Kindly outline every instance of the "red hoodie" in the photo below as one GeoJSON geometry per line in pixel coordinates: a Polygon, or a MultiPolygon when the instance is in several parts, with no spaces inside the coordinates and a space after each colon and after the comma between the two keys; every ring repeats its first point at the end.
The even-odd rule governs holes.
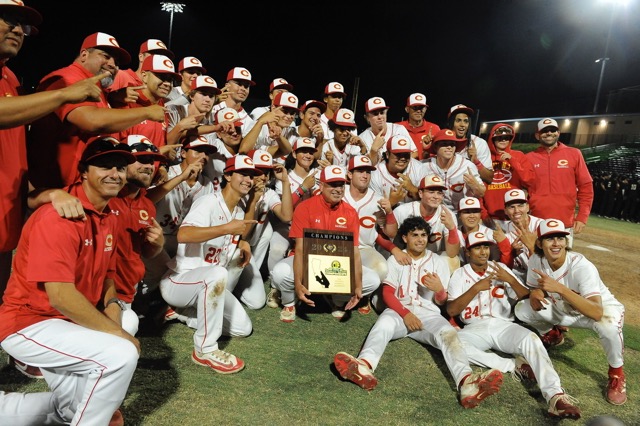
{"type": "Polygon", "coordinates": [[[511,189],[526,189],[534,183],[535,175],[532,164],[522,151],[512,149],[511,147],[515,136],[515,132],[512,126],[502,123],[498,123],[492,127],[488,138],[488,144],[491,152],[492,164],[494,172],[492,183],[488,185],[484,197],[484,205],[490,217],[494,219],[503,220],[508,220],[504,211],[504,194],[511,189]],[[504,152],[499,153],[496,148],[492,140],[492,136],[496,130],[501,127],[509,127],[512,131],[512,137],[504,152]]]}

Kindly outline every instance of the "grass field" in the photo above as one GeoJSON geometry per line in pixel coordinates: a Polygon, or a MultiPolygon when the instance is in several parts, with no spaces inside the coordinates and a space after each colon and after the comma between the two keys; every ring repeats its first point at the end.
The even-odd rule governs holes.
{"type": "MultiPolygon", "coordinates": [[[[326,311],[314,311],[290,324],[279,322],[277,310],[266,307],[258,311],[249,311],[255,331],[249,338],[222,341],[222,347],[245,360],[246,370],[234,375],[223,376],[196,365],[189,359],[192,348],[192,331],[183,324],[169,324],[154,332],[144,332],[139,336],[143,351],[123,408],[127,425],[171,426],[272,424],[277,425],[468,425],[478,426],[527,425],[584,425],[589,418],[605,414],[614,415],[629,425],[640,425],[640,406],[638,402],[640,370],[640,328],[625,325],[625,371],[627,376],[629,400],[624,406],[617,407],[606,403],[603,394],[607,381],[607,363],[598,340],[593,332],[575,329],[569,331],[565,344],[549,351],[567,392],[579,400],[584,417],[577,421],[567,420],[553,421],[546,416],[547,405],[536,386],[528,386],[507,376],[500,393],[486,400],[477,409],[465,410],[458,403],[454,384],[439,351],[424,347],[409,338],[390,343],[376,372],[379,383],[374,391],[366,391],[349,382],[342,381],[333,369],[332,360],[337,351],[346,351],[355,355],[377,317],[375,311],[366,316],[354,312],[347,321],[338,322],[326,311]]],[[[29,392],[46,390],[46,383],[25,378],[7,366],[4,359],[0,364],[0,390],[29,392]]],[[[640,225],[616,222],[614,228],[624,233],[637,232],[640,237],[640,225]]],[[[592,218],[588,225],[593,227],[609,226],[610,220],[592,218]]]]}

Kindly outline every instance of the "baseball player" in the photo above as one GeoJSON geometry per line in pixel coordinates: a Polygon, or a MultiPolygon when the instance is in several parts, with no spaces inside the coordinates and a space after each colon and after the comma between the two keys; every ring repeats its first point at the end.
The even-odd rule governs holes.
{"type": "Polygon", "coordinates": [[[486,188],[475,164],[465,158],[461,155],[456,153],[456,144],[460,142],[453,131],[448,129],[442,129],[435,136],[429,150],[433,156],[427,160],[423,161],[424,175],[434,174],[440,177],[446,186],[444,203],[451,211],[457,211],[460,199],[466,196],[474,196],[478,198],[482,198],[486,190],[486,188]]]}
{"type": "Polygon", "coordinates": [[[243,138],[239,148],[239,152],[245,154],[254,149],[260,149],[268,151],[275,158],[279,158],[288,155],[292,149],[292,144],[291,140],[284,129],[290,128],[300,110],[298,107],[298,97],[294,94],[290,92],[284,92],[275,96],[273,103],[273,108],[268,112],[259,117],[252,128],[243,138]]]}
{"type": "Polygon", "coordinates": [[[624,342],[623,337],[624,307],[613,295],[600,278],[597,268],[581,254],[570,251],[567,247],[567,231],[563,222],[556,219],[545,219],[538,225],[535,253],[529,260],[526,284],[530,289],[530,297],[518,303],[515,308],[515,314],[519,320],[530,325],[540,333],[542,341],[549,347],[562,344],[565,338],[557,326],[591,329],[596,332],[602,345],[609,364],[606,398],[609,403],[616,405],[623,405],[627,399],[625,375],[623,371],[623,362],[624,342]]]}
{"type": "Polygon", "coordinates": [[[492,183],[494,172],[492,162],[491,153],[487,141],[480,137],[472,134],[472,119],[475,113],[473,109],[463,104],[457,104],[450,108],[447,118],[447,128],[455,132],[456,136],[459,140],[456,146],[456,152],[460,154],[463,158],[467,159],[475,165],[482,180],[488,184],[492,183]]]}
{"type": "Polygon", "coordinates": [[[548,412],[551,417],[580,419],[580,409],[575,405],[577,401],[564,392],[558,375],[541,340],[527,328],[515,323],[511,305],[529,295],[529,291],[502,262],[490,261],[491,247],[496,244],[489,236],[479,231],[468,233],[465,250],[468,263],[453,272],[449,281],[448,292],[447,313],[453,317],[458,316],[464,327],[458,331],[458,336],[463,345],[471,363],[484,367],[495,368],[503,372],[514,372],[517,376],[531,380],[537,380],[543,396],[549,405],[548,412]],[[515,359],[502,357],[488,350],[497,350],[503,353],[516,355],[515,359]]]}
{"type": "Polygon", "coordinates": [[[421,180],[425,176],[423,165],[417,160],[411,157],[411,139],[403,136],[393,136],[386,144],[386,150],[382,156],[382,161],[378,163],[372,159],[372,164],[377,164],[377,170],[372,173],[371,184],[372,189],[385,198],[389,198],[393,207],[398,203],[409,202],[418,199],[418,186],[421,180]]]}
{"type": "Polygon", "coordinates": [[[501,228],[497,227],[495,231],[489,228],[482,223],[481,214],[481,205],[480,200],[474,197],[465,197],[460,200],[458,211],[460,226],[458,230],[460,243],[460,263],[465,265],[468,261],[466,254],[465,242],[469,234],[480,232],[487,236],[491,240],[496,241],[497,244],[491,246],[491,254],[490,259],[507,264],[512,263],[511,252],[511,243],[501,228]]]}
{"type": "MultiPolygon", "coordinates": [[[[312,139],[308,138],[298,138],[292,147],[293,151],[291,157],[295,162],[293,166],[287,169],[289,180],[289,188],[285,187],[280,181],[275,181],[275,191],[282,199],[284,192],[288,189],[292,194],[292,201],[294,208],[300,202],[308,199],[318,193],[318,187],[317,178],[320,172],[315,157],[317,150],[312,139]]],[[[289,238],[290,222],[284,222],[271,215],[269,217],[274,231],[269,250],[268,267],[270,273],[277,263],[284,259],[292,245],[289,238]]],[[[274,301],[268,302],[269,306],[277,308],[279,304],[274,300],[278,298],[278,293],[272,292],[271,297],[274,301]]]]}
{"type": "Polygon", "coordinates": [[[2,349],[12,356],[40,369],[51,391],[27,394],[12,393],[0,395],[0,419],[11,424],[82,424],[81,419],[90,419],[87,423],[105,425],[112,419],[121,419],[116,424],[123,425],[122,416],[118,409],[124,399],[136,367],[140,351],[139,341],[120,326],[121,304],[118,300],[114,283],[116,251],[118,244],[117,219],[108,206],[109,201],[116,197],[126,182],[126,166],[135,161],[127,145],[109,137],[90,141],[79,160],[81,180],[65,189],[81,200],[86,219],[73,221],[61,217],[50,203],[38,208],[26,222],[15,256],[14,268],[0,311],[0,338],[2,349]]]}
{"type": "Polygon", "coordinates": [[[323,132],[326,139],[333,139],[334,137],[333,131],[329,129],[329,121],[342,106],[346,95],[344,87],[340,82],[330,82],[325,87],[323,97],[324,104],[327,106],[320,118],[320,122],[323,128],[323,132]]]}
{"type": "Polygon", "coordinates": [[[358,135],[366,146],[368,154],[371,159],[373,164],[376,165],[383,159],[383,155],[387,149],[387,143],[393,137],[397,137],[402,138],[408,142],[407,146],[411,154],[411,158],[417,158],[418,153],[418,149],[413,140],[404,126],[398,124],[387,122],[387,111],[389,108],[382,97],[371,97],[365,104],[365,119],[370,126],[358,135]]]}
{"type": "Polygon", "coordinates": [[[359,244],[359,217],[355,209],[344,201],[346,174],[344,170],[338,166],[327,166],[320,172],[320,181],[319,194],[302,202],[295,208],[289,238],[295,239],[294,255],[284,259],[277,263],[271,272],[272,283],[280,291],[283,308],[280,314],[281,322],[294,322],[296,315],[296,299],[312,307],[316,304],[310,297],[311,293],[303,285],[303,229],[308,228],[335,231],[353,232],[354,253],[355,287],[351,296],[335,295],[331,296],[332,314],[336,319],[342,319],[347,311],[358,305],[363,296],[371,294],[380,285],[379,277],[374,271],[362,265],[359,244]]]}
{"type": "Polygon", "coordinates": [[[426,96],[422,93],[413,93],[407,98],[405,111],[408,115],[407,120],[396,123],[403,126],[407,129],[418,150],[417,160],[423,159],[428,147],[431,143],[435,134],[440,130],[439,126],[424,119],[425,114],[429,106],[426,102],[426,96]]]}
{"type": "Polygon", "coordinates": [[[215,133],[209,133],[202,136],[218,150],[211,154],[209,160],[205,165],[203,172],[213,183],[215,192],[220,192],[222,188],[223,175],[227,160],[235,155],[239,153],[239,147],[242,140],[242,136],[241,132],[242,124],[237,111],[231,108],[223,108],[214,113],[216,123],[223,127],[215,133]]]}
{"type": "Polygon", "coordinates": [[[357,134],[357,126],[355,122],[355,114],[350,109],[340,108],[329,121],[329,127],[335,136],[323,145],[320,158],[328,161],[332,164],[341,166],[345,168],[348,166],[349,160],[355,156],[367,154],[367,147],[357,134]]]}
{"type": "Polygon", "coordinates": [[[225,85],[222,89],[221,96],[225,98],[213,107],[214,113],[221,109],[228,108],[232,108],[238,113],[239,119],[242,123],[241,128],[241,133],[244,138],[256,123],[249,115],[242,105],[247,99],[250,92],[250,88],[256,84],[252,79],[251,73],[246,68],[240,67],[234,67],[227,73],[227,77],[225,85]]]}
{"type": "Polygon", "coordinates": [[[243,199],[252,189],[254,176],[259,173],[249,156],[237,155],[228,160],[224,173],[225,185],[221,193],[211,193],[196,200],[184,220],[178,232],[179,243],[176,257],[169,264],[169,271],[159,284],[162,296],[169,305],[181,308],[195,305],[197,310],[197,327],[194,333],[192,359],[196,364],[206,366],[221,374],[236,373],[244,368],[244,360],[218,348],[218,339],[223,334],[233,336],[248,336],[252,330],[252,323],[240,302],[232,293],[242,269],[250,262],[251,252],[248,242],[240,239],[256,221],[246,220],[243,199]],[[236,280],[232,282],[232,274],[236,280]]]}
{"type": "Polygon", "coordinates": [[[269,98],[272,104],[264,106],[255,107],[249,114],[252,119],[256,121],[265,113],[271,110],[271,109],[275,96],[283,92],[289,92],[293,90],[293,85],[289,83],[286,79],[278,77],[272,80],[269,87],[269,98]]]}
{"type": "Polygon", "coordinates": [[[383,283],[382,294],[387,307],[379,317],[369,333],[357,358],[345,352],[338,352],[334,358],[335,366],[341,376],[367,390],[373,390],[377,384],[377,380],[373,374],[389,342],[405,337],[409,337],[423,344],[427,344],[442,351],[446,364],[458,387],[460,404],[465,408],[474,408],[484,399],[498,392],[503,380],[503,374],[498,370],[492,369],[482,373],[473,373],[466,354],[454,328],[441,314],[440,307],[447,301],[447,287],[449,279],[449,270],[447,264],[438,256],[428,250],[429,225],[422,217],[411,217],[403,222],[399,231],[407,246],[405,250],[412,260],[411,265],[401,265],[392,257],[388,258],[389,272],[383,283]]]}
{"type": "MultiPolygon", "coordinates": [[[[387,210],[391,212],[390,201],[381,197],[369,187],[372,171],[376,169],[372,164],[370,159],[364,155],[356,155],[349,160],[347,175],[350,183],[346,188],[344,198],[346,202],[356,209],[359,217],[360,227],[360,251],[363,266],[373,270],[378,274],[380,282],[384,280],[388,272],[386,259],[375,247],[380,246],[392,255],[402,264],[407,264],[411,261],[407,255],[387,238],[379,233],[379,225],[384,223],[387,210]]],[[[361,313],[367,313],[371,310],[368,301],[357,310],[361,313]]],[[[336,135],[340,134],[339,130],[336,135]]]]}
{"type": "Polygon", "coordinates": [[[138,290],[138,286],[144,277],[146,268],[142,258],[150,259],[160,254],[164,245],[164,237],[161,227],[156,220],[156,211],[153,199],[149,198],[147,191],[151,184],[155,171],[155,163],[167,160],[149,139],[141,135],[131,135],[122,141],[127,143],[136,160],[128,166],[126,175],[127,183],[117,197],[110,201],[109,206],[118,219],[118,235],[119,243],[116,249],[117,270],[114,280],[118,299],[123,302],[122,327],[133,335],[137,334],[139,323],[138,315],[132,310],[131,305],[138,290]]]}
{"type": "Polygon", "coordinates": [[[198,58],[192,56],[188,56],[181,59],[178,65],[178,72],[180,76],[180,83],[172,88],[171,91],[167,97],[167,102],[171,102],[174,104],[182,104],[184,105],[189,103],[188,96],[192,83],[196,78],[207,73],[206,69],[198,58]]]}
{"type": "Polygon", "coordinates": [[[384,233],[394,240],[396,245],[404,246],[404,240],[398,232],[399,228],[406,219],[413,216],[419,216],[426,220],[430,228],[428,246],[429,251],[442,256],[448,263],[453,272],[459,265],[460,238],[457,229],[458,223],[455,214],[443,204],[445,186],[442,180],[437,175],[430,175],[425,177],[420,181],[418,193],[420,200],[398,205],[391,213],[386,215],[386,223],[384,227],[384,233]]]}
{"type": "Polygon", "coordinates": [[[220,123],[216,123],[212,108],[215,103],[216,97],[221,92],[213,78],[207,75],[203,75],[195,78],[191,84],[191,89],[188,94],[189,100],[189,104],[175,104],[167,103],[166,106],[168,118],[167,123],[167,143],[172,144],[181,143],[183,138],[204,135],[213,132],[231,129],[233,123],[228,123],[224,121],[220,123]]]}
{"type": "Polygon", "coordinates": [[[509,219],[504,230],[511,245],[511,258],[512,270],[519,280],[525,283],[527,273],[529,260],[534,252],[537,229],[542,219],[534,216],[529,213],[529,206],[526,194],[523,190],[517,189],[513,189],[504,193],[504,210],[506,215],[509,219]]]}

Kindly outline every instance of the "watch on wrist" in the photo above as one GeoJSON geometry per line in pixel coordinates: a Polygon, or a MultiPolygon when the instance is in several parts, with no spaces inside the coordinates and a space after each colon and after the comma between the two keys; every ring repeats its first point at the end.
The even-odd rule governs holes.
{"type": "Polygon", "coordinates": [[[115,303],[120,307],[121,311],[127,310],[124,302],[116,297],[113,297],[106,302],[105,307],[106,308],[110,305],[114,303],[115,303]]]}

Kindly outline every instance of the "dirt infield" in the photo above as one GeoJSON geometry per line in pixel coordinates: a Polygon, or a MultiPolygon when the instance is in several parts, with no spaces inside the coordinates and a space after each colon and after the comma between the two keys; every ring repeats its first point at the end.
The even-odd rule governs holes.
{"type": "Polygon", "coordinates": [[[638,296],[640,272],[640,245],[637,237],[594,228],[587,226],[586,230],[574,240],[574,250],[583,254],[596,265],[603,281],[619,301],[625,305],[625,324],[640,326],[640,312],[633,307],[638,296]],[[606,251],[601,249],[611,250],[606,251]]]}

